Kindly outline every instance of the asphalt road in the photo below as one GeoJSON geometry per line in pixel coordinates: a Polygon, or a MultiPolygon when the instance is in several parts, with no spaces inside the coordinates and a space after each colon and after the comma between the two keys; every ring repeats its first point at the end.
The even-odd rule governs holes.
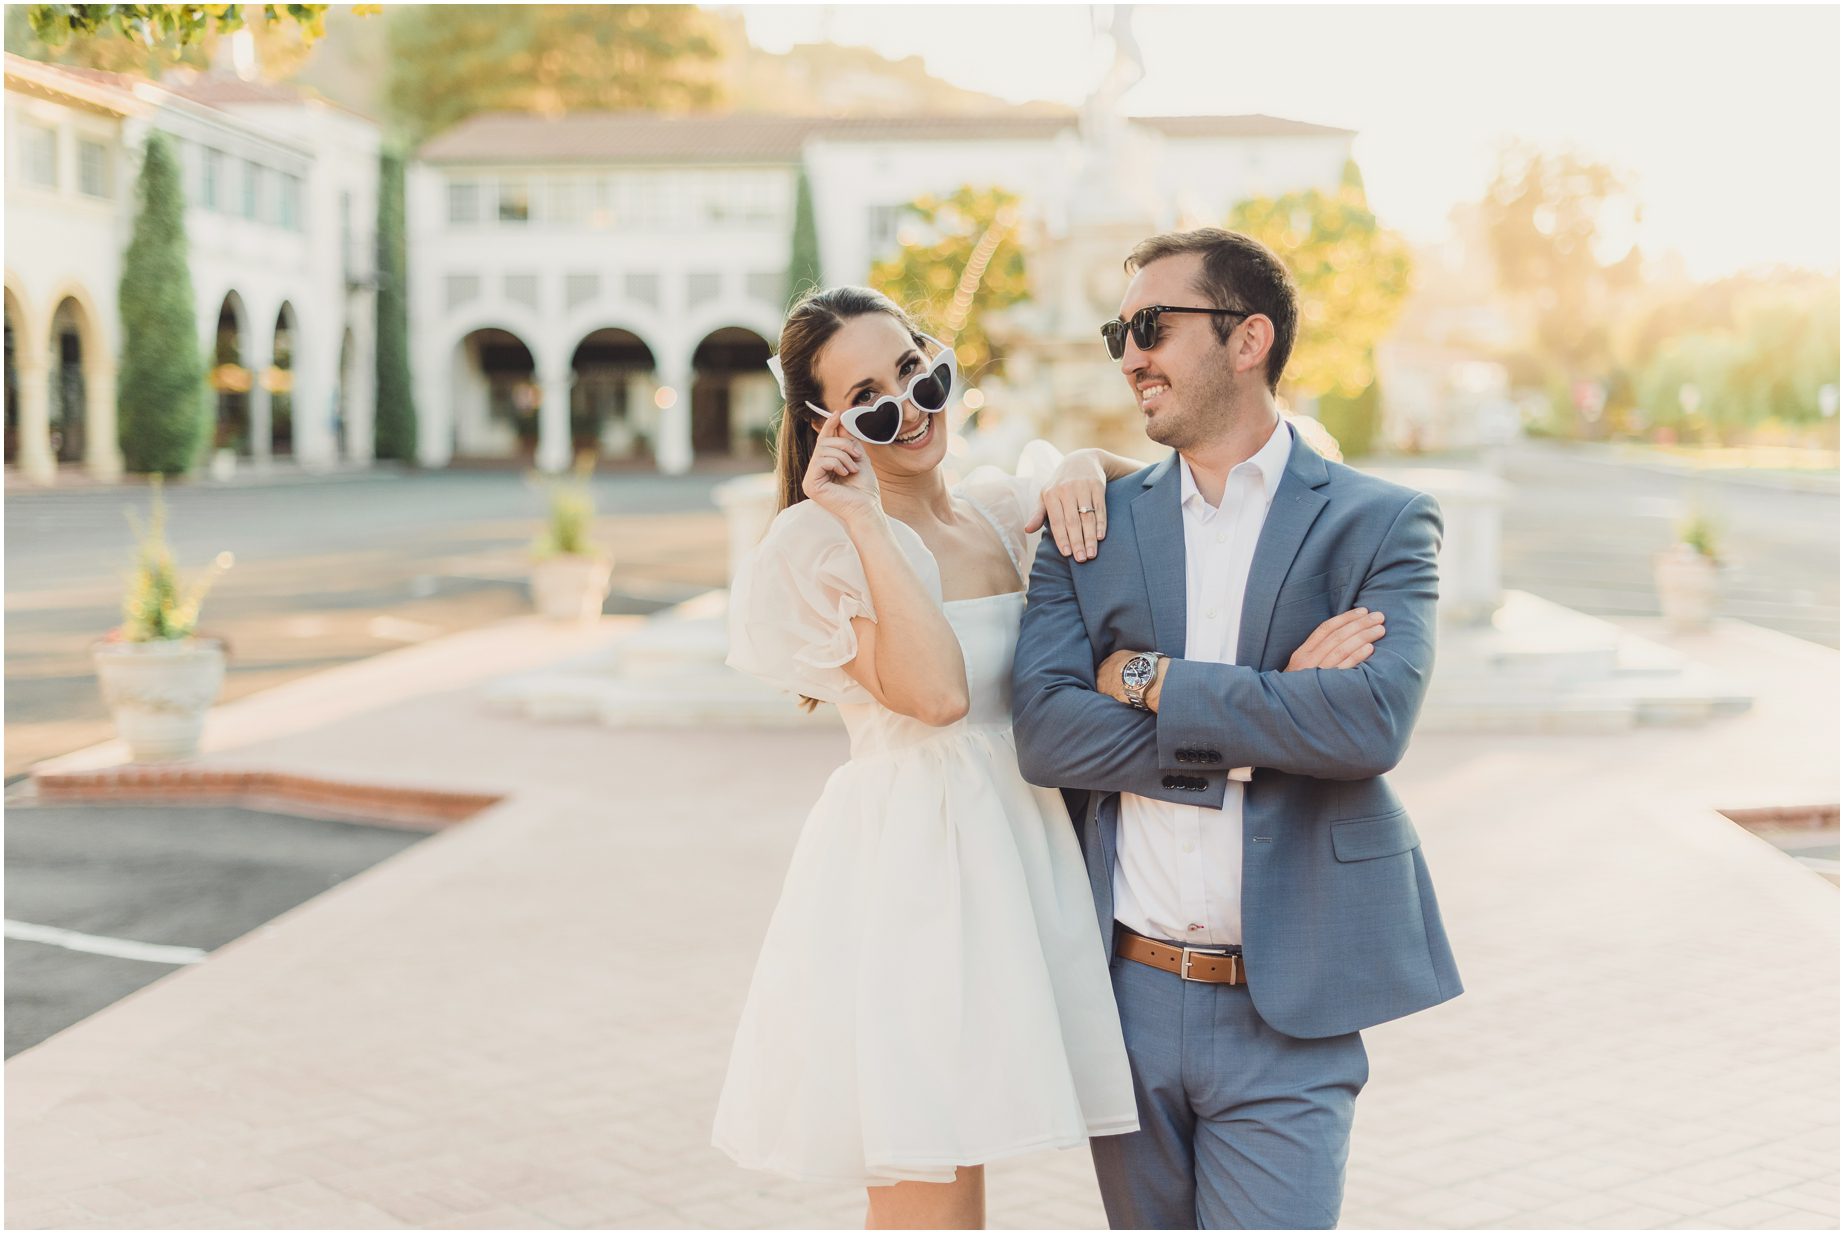
{"type": "MultiPolygon", "coordinates": [[[[516,472],[454,472],[370,475],[247,487],[176,486],[167,491],[168,535],[184,578],[198,578],[220,550],[234,553],[234,568],[219,577],[204,605],[201,629],[227,638],[232,651],[222,702],[388,649],[528,611],[528,545],[545,518],[545,495],[516,472]]],[[[10,778],[41,759],[103,741],[113,734],[89,658],[89,642],[120,622],[122,580],[132,563],[134,544],[125,509],[147,516],[148,491],[130,487],[7,492],[5,502],[5,771],[10,778]]],[[[642,474],[597,477],[597,539],[615,554],[614,590],[604,608],[609,613],[649,613],[724,583],[726,538],[710,492],[723,476],[662,477],[642,474]]]]}
{"type": "Polygon", "coordinates": [[[1673,542],[1676,522],[1694,506],[1718,521],[1727,568],[1718,609],[1721,614],[1835,648],[1839,646],[1840,501],[1837,493],[1773,487],[1772,479],[1687,478],[1593,459],[1562,447],[1525,443],[1506,453],[1502,473],[1511,490],[1502,525],[1503,583],[1599,616],[1656,615],[1659,611],[1651,573],[1653,555],[1673,542]]]}
{"type": "Polygon", "coordinates": [[[425,837],[427,832],[270,814],[228,806],[10,805],[6,812],[5,1054],[8,1058],[255,928],[425,837]]]}

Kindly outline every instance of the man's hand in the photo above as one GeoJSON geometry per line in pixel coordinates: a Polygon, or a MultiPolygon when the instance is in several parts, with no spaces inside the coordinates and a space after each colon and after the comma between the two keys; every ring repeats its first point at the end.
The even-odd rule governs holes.
{"type": "Polygon", "coordinates": [[[1290,659],[1285,672],[1311,669],[1347,669],[1355,667],[1369,657],[1376,642],[1384,636],[1384,614],[1359,607],[1329,619],[1320,625],[1290,659]]]}

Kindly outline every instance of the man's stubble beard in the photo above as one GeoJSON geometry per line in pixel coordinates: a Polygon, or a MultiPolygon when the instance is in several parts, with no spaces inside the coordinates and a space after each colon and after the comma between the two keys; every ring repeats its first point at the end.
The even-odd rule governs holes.
{"type": "Polygon", "coordinates": [[[1234,419],[1232,411],[1234,392],[1233,379],[1227,374],[1207,370],[1205,374],[1199,374],[1198,383],[1177,416],[1168,415],[1147,421],[1144,427],[1149,440],[1162,446],[1183,452],[1195,449],[1232,430],[1234,419]]]}

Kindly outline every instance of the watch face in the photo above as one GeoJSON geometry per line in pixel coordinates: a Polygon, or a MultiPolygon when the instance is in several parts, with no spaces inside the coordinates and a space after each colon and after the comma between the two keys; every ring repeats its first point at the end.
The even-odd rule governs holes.
{"type": "Polygon", "coordinates": [[[1149,657],[1141,655],[1132,658],[1123,666],[1122,675],[1123,684],[1130,687],[1137,687],[1150,683],[1154,675],[1155,662],[1149,657]]]}

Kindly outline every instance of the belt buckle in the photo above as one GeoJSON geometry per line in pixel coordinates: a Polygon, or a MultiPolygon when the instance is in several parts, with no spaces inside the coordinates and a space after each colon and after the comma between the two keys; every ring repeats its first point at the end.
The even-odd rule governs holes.
{"type": "Polygon", "coordinates": [[[1193,978],[1190,973],[1194,954],[1201,954],[1219,956],[1229,956],[1228,950],[1218,949],[1183,947],[1181,950],[1182,956],[1179,974],[1183,980],[1193,980],[1202,981],[1202,978],[1193,978]]]}

